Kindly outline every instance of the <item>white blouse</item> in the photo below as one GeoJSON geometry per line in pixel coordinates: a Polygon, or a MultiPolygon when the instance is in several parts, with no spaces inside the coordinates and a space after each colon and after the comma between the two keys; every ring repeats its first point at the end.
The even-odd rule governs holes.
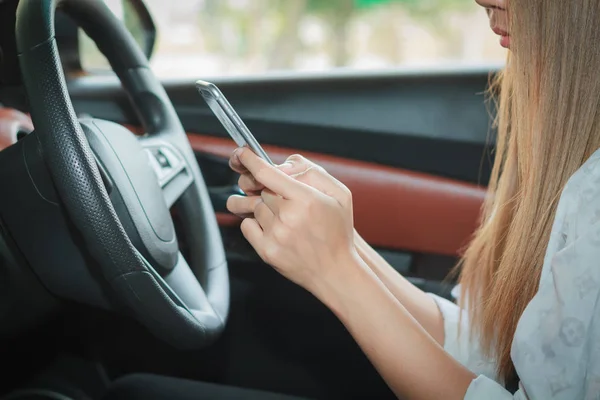
{"type": "Polygon", "coordinates": [[[562,193],[558,206],[544,262],[538,291],[525,310],[518,323],[511,351],[511,356],[520,380],[519,389],[514,395],[505,389],[502,380],[496,376],[494,360],[487,359],[481,354],[477,338],[469,338],[468,319],[464,310],[460,310],[456,304],[432,294],[444,317],[445,340],[444,347],[447,352],[478,376],[470,385],[464,400],[488,399],[493,400],[515,399],[544,400],[600,400],[600,263],[600,149],[569,179],[562,193]],[[461,335],[458,335],[459,315],[463,312],[461,335]]]}

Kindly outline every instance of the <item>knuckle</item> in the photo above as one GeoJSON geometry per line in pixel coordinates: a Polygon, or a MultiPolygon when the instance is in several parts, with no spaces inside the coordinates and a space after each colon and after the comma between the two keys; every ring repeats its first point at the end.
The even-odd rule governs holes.
{"type": "Polygon", "coordinates": [[[265,262],[269,264],[273,264],[276,263],[279,255],[279,247],[273,244],[268,244],[262,253],[262,257],[265,262]]]}
{"type": "Polygon", "coordinates": [[[295,213],[285,212],[286,211],[281,211],[279,215],[279,218],[284,225],[288,226],[293,227],[297,225],[297,218],[295,213]]]}
{"type": "Polygon", "coordinates": [[[304,211],[306,215],[305,217],[309,217],[312,214],[320,207],[320,202],[319,200],[316,196],[312,195],[305,200],[304,205],[304,211]]]}
{"type": "Polygon", "coordinates": [[[346,203],[347,204],[351,204],[353,199],[353,196],[351,191],[347,186],[343,185],[341,185],[342,197],[342,201],[346,203]]]}
{"type": "Polygon", "coordinates": [[[291,238],[291,230],[289,229],[285,226],[281,224],[277,224],[273,226],[273,235],[276,241],[283,244],[288,243],[291,238]]]}

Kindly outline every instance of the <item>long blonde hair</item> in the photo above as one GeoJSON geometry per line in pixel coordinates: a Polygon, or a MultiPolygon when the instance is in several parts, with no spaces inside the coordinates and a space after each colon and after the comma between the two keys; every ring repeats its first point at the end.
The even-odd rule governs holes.
{"type": "Polygon", "coordinates": [[[481,224],[460,263],[461,307],[467,307],[471,323],[471,333],[479,334],[483,353],[496,361],[498,376],[507,380],[512,378],[515,371],[509,355],[518,320],[537,291],[544,257],[559,197],[568,179],[600,145],[600,1],[596,0],[509,0],[509,18],[511,37],[511,52],[505,69],[499,78],[499,106],[497,118],[497,136],[494,165],[489,186],[489,194],[484,204],[481,224]]]}

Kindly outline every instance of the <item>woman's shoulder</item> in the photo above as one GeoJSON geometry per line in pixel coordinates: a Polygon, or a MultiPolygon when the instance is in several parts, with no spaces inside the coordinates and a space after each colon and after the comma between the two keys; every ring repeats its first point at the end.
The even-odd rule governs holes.
{"type": "Polygon", "coordinates": [[[540,285],[537,297],[547,295],[561,299],[560,303],[564,306],[564,299],[576,299],[582,301],[575,308],[580,312],[586,311],[591,315],[595,313],[598,306],[596,300],[600,294],[600,268],[596,265],[600,259],[600,150],[597,150],[571,178],[563,191],[556,214],[554,224],[546,252],[540,281],[540,285]]]}
{"type": "Polygon", "coordinates": [[[600,193],[600,149],[597,149],[586,161],[571,177],[568,181],[563,191],[563,196],[567,195],[580,200],[587,200],[591,195],[600,193]]]}
{"type": "Polygon", "coordinates": [[[559,225],[563,232],[568,238],[568,242],[572,242],[590,231],[592,227],[599,225],[600,219],[600,148],[577,170],[569,180],[563,191],[557,213],[557,219],[562,219],[563,223],[559,225]]]}

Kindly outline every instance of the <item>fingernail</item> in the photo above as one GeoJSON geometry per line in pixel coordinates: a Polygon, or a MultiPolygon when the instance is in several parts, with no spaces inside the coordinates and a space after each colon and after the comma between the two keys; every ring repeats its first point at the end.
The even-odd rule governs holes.
{"type": "Polygon", "coordinates": [[[243,164],[242,160],[241,159],[241,155],[243,151],[243,148],[240,147],[235,150],[234,155],[235,158],[239,164],[243,164]]]}
{"type": "Polygon", "coordinates": [[[284,170],[289,169],[293,167],[293,164],[289,162],[286,162],[282,164],[279,167],[279,169],[284,170]]]}

